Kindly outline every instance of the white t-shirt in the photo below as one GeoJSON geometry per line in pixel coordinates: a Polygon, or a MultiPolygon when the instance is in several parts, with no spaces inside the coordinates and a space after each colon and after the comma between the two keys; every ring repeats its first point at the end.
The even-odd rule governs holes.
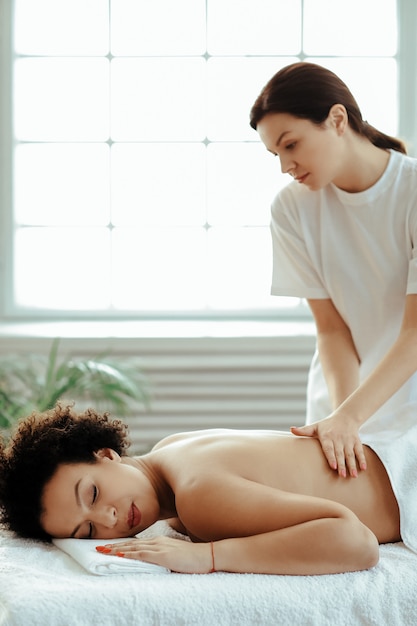
{"type": "MultiPolygon", "coordinates": [[[[350,329],[361,362],[360,373],[361,381],[371,372],[397,338],[402,320],[406,294],[417,293],[417,160],[392,150],[387,168],[376,184],[364,192],[348,193],[331,184],[318,191],[312,191],[294,181],[278,193],[272,205],[273,275],[271,293],[275,295],[317,299],[330,298],[350,329]]],[[[308,386],[307,423],[326,417],[331,411],[327,388],[316,352],[311,366],[308,386]]],[[[378,416],[403,404],[417,399],[417,373],[362,427],[363,431],[372,428],[378,416]]]]}

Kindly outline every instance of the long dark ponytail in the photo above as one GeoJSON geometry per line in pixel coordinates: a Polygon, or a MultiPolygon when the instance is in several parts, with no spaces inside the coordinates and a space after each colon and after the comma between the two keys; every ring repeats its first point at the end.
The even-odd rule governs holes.
{"type": "Polygon", "coordinates": [[[343,104],[348,114],[349,125],[354,132],[370,140],[375,146],[385,149],[393,149],[406,155],[406,149],[404,143],[400,140],[383,133],[364,121],[357,102],[344,82],[335,74],[329,70],[319,65],[307,62],[299,62],[287,66],[276,73],[265,86],[256,100],[250,112],[250,125],[256,130],[258,124],[264,116],[270,113],[286,113],[299,118],[308,119],[314,123],[321,124],[325,121],[333,104],[343,104]]]}

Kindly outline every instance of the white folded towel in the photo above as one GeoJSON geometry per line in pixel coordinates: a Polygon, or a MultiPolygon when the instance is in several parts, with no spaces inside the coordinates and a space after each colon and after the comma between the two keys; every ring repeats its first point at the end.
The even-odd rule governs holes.
{"type": "Polygon", "coordinates": [[[107,543],[119,543],[127,540],[126,539],[98,540],[66,538],[64,539],[53,539],[53,543],[59,548],[68,554],[90,573],[98,575],[137,573],[153,574],[170,573],[170,570],[158,565],[137,560],[119,557],[113,555],[103,554],[96,551],[95,547],[107,543]]]}
{"type": "Polygon", "coordinates": [[[380,429],[374,432],[363,430],[361,440],[374,450],[384,465],[388,475],[399,506],[400,516],[400,529],[402,540],[408,548],[417,553],[417,402],[412,402],[401,407],[393,413],[385,416],[379,421],[380,429]]]}

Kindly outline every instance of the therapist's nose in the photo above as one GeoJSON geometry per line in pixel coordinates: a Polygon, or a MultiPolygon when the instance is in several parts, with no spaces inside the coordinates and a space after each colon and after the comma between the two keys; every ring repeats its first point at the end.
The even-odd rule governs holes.
{"type": "Polygon", "coordinates": [[[283,155],[284,156],[280,156],[281,172],[284,174],[288,173],[288,174],[292,175],[292,174],[295,170],[296,166],[293,160],[283,155]]]}

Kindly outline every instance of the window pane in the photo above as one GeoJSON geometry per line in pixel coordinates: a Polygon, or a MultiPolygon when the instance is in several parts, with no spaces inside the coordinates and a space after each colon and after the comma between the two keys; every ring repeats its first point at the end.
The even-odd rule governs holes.
{"type": "Polygon", "coordinates": [[[15,292],[17,304],[24,307],[64,310],[107,308],[110,304],[110,295],[108,287],[110,274],[109,255],[109,234],[107,229],[88,229],[26,228],[17,230],[15,242],[15,292]]]}
{"type": "Polygon", "coordinates": [[[329,59],[323,60],[312,58],[308,60],[324,65],[337,74],[348,86],[358,103],[364,118],[373,126],[390,135],[397,135],[398,129],[397,63],[394,59],[377,59],[370,58],[360,59],[356,58],[338,59],[329,59]]]}
{"type": "MultiPolygon", "coordinates": [[[[375,55],[388,56],[393,55],[397,52],[396,0],[349,0],[347,6],[343,3],[337,8],[335,0],[304,0],[304,51],[311,55],[343,55],[354,56],[358,55],[371,56],[375,55]]],[[[377,83],[373,78],[372,83],[377,83]]]]}
{"type": "Polygon", "coordinates": [[[150,59],[114,59],[112,63],[112,138],[116,141],[197,141],[205,137],[205,61],[201,58],[190,59],[172,58],[164,59],[152,58],[150,59]]]}
{"type": "Polygon", "coordinates": [[[15,62],[15,130],[17,139],[35,141],[83,141],[106,140],[109,134],[108,113],[108,59],[79,59],[49,58],[47,59],[21,59],[15,62]]]}
{"type": "Polygon", "coordinates": [[[21,224],[32,225],[104,225],[109,224],[109,195],[108,191],[109,171],[109,147],[103,144],[24,144],[17,147],[15,155],[15,194],[16,221],[21,224]]]}
{"type": "Polygon", "coordinates": [[[113,246],[114,262],[113,266],[114,304],[117,308],[145,311],[159,310],[166,311],[204,308],[206,304],[206,232],[202,229],[114,229],[113,234],[113,246]]]}
{"type": "Polygon", "coordinates": [[[301,0],[208,0],[207,4],[208,46],[208,52],[213,55],[249,55],[253,54],[268,55],[274,54],[291,55],[299,53],[301,48],[301,0]]]}
{"type": "Polygon", "coordinates": [[[208,222],[213,225],[270,225],[270,206],[273,198],[281,187],[288,183],[291,178],[281,174],[279,160],[274,158],[265,148],[263,144],[259,143],[237,143],[233,144],[223,143],[210,144],[207,149],[208,167],[208,191],[207,195],[208,207],[208,222]]]}
{"type": "Polygon", "coordinates": [[[104,55],[108,53],[109,41],[108,0],[15,0],[15,49],[19,54],[50,55],[104,55]]]}
{"type": "Polygon", "coordinates": [[[208,233],[210,272],[208,286],[210,304],[214,307],[222,310],[231,309],[251,309],[255,306],[267,308],[277,305],[270,293],[270,289],[272,254],[269,227],[260,228],[210,229],[208,233]]]}
{"type": "Polygon", "coordinates": [[[160,55],[203,54],[205,50],[205,0],[118,0],[112,2],[112,55],[160,55]]]}
{"type": "Polygon", "coordinates": [[[207,103],[209,114],[207,129],[207,135],[210,140],[229,141],[258,140],[257,134],[249,125],[249,116],[250,110],[258,94],[272,75],[282,67],[297,60],[296,58],[275,58],[269,57],[253,59],[247,58],[226,59],[215,58],[209,59],[207,66],[208,74],[208,90],[207,103]]]}
{"type": "Polygon", "coordinates": [[[112,223],[118,225],[136,224],[165,226],[170,225],[203,225],[205,221],[205,144],[160,144],[115,144],[112,148],[112,223]]]}
{"type": "Polygon", "coordinates": [[[12,241],[17,309],[76,310],[177,314],[269,310],[298,306],[299,299],[270,297],[272,257],[269,227],[271,201],[289,180],[249,126],[250,109],[263,86],[279,68],[302,58],[330,67],[349,85],[369,123],[390,134],[397,135],[397,25],[395,0],[354,0],[340,13],[332,0],[15,0],[13,90],[13,217],[6,222],[15,225],[16,238],[12,241]]]}

